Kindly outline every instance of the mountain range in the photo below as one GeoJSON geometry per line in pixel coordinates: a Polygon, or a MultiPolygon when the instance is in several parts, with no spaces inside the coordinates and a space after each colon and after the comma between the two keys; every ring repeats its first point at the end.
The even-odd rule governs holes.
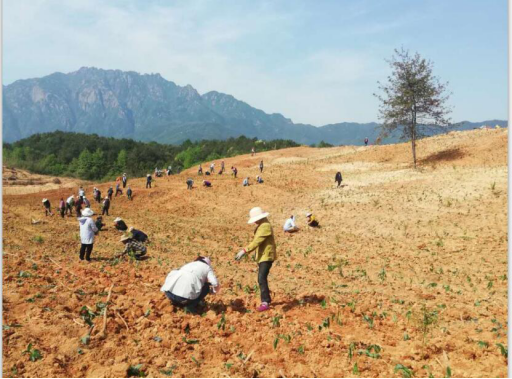
{"type": "MultiPolygon", "coordinates": [[[[318,127],[306,124],[295,124],[289,119],[280,114],[269,114],[229,95],[214,91],[201,95],[190,85],[181,87],[157,74],[148,74],[83,67],[77,71],[66,74],[57,72],[41,78],[20,80],[3,87],[3,142],[13,142],[37,133],[51,132],[56,130],[96,134],[103,136],[175,144],[186,140],[221,139],[243,135],[267,140],[274,139],[290,139],[303,144],[313,144],[323,141],[336,145],[361,145],[366,136],[373,142],[379,134],[377,122],[363,124],[346,122],[318,127]]],[[[456,126],[456,130],[472,129],[483,124],[507,126],[507,120],[488,120],[475,123],[465,121],[456,126]]],[[[385,143],[397,142],[397,137],[392,135],[385,143]]]]}

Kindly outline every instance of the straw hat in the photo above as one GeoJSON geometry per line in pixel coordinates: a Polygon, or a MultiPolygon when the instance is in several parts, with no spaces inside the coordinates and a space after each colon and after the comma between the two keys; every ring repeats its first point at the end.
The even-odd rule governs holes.
{"type": "Polygon", "coordinates": [[[308,212],[307,214],[306,212],[306,217],[308,217],[312,216],[312,213],[308,212]]]}
{"type": "Polygon", "coordinates": [[[125,234],[121,237],[120,242],[123,242],[128,240],[132,238],[128,235],[125,234]]]}
{"type": "Polygon", "coordinates": [[[45,202],[49,199],[46,198],[43,198],[42,202],[44,203],[45,202]]]}
{"type": "Polygon", "coordinates": [[[86,208],[81,212],[82,216],[87,217],[89,217],[93,215],[94,213],[90,208],[86,208]]]}
{"type": "Polygon", "coordinates": [[[114,218],[114,222],[118,222],[123,220],[119,217],[118,216],[115,220],[114,218]]]}
{"type": "Polygon", "coordinates": [[[255,207],[251,209],[249,213],[250,219],[248,220],[248,224],[252,224],[259,220],[260,220],[267,217],[270,214],[267,212],[263,212],[263,210],[259,207],[255,207]]]}

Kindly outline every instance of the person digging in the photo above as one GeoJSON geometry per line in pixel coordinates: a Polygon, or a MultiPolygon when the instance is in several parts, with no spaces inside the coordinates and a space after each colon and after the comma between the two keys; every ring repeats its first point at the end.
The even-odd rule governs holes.
{"type": "Polygon", "coordinates": [[[146,246],[140,242],[132,238],[131,234],[126,234],[121,237],[120,241],[125,245],[124,251],[115,255],[114,258],[119,258],[127,254],[134,259],[139,260],[146,255],[147,251],[146,246]]]}

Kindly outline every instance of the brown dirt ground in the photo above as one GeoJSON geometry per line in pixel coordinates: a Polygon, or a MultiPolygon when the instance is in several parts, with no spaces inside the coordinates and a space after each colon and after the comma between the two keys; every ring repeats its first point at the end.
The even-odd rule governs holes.
{"type": "Polygon", "coordinates": [[[56,189],[69,188],[74,188],[83,185],[91,184],[89,183],[78,179],[62,178],[31,173],[25,170],[4,166],[3,167],[2,175],[3,193],[5,195],[16,195],[40,192],[56,189]]]}
{"type": "Polygon", "coordinates": [[[236,163],[240,174],[236,180],[228,175],[212,176],[213,188],[186,190],[185,178],[190,174],[200,184],[194,169],[170,178],[157,179],[155,189],[144,190],[144,179],[130,180],[135,196],[131,203],[124,196],[113,200],[108,230],[97,236],[93,255],[97,260],[87,265],[78,261],[78,226],[75,218],[45,217],[40,199],[47,196],[55,206],[59,198],[70,196],[70,188],[4,197],[3,307],[3,376],[80,377],[126,376],[129,366],[140,364],[147,376],[210,377],[252,376],[375,377],[402,376],[394,370],[398,363],[411,369],[416,376],[446,377],[448,367],[454,377],[507,377],[507,362],[496,343],[507,345],[507,129],[458,132],[423,140],[419,144],[420,170],[411,170],[409,145],[314,149],[303,147],[226,159],[226,168],[236,163]],[[209,255],[223,288],[220,294],[208,297],[208,309],[201,318],[173,308],[159,289],[170,270],[192,260],[198,254],[209,255]],[[253,311],[258,302],[256,263],[249,259],[236,264],[234,254],[249,242],[254,228],[246,223],[250,207],[260,206],[269,211],[278,244],[278,259],[269,275],[274,307],[263,315],[253,311]],[[142,262],[109,260],[120,249],[119,234],[110,226],[116,215],[150,234],[149,259],[142,262]],[[89,344],[80,342],[89,330],[80,317],[80,308],[105,302],[110,285],[114,287],[107,313],[106,338],[100,338],[103,316],[96,317],[89,344]],[[265,161],[264,185],[241,186],[243,176],[256,177],[259,159],[265,161]],[[281,225],[292,212],[303,229],[293,236],[283,235],[281,225]],[[311,210],[319,217],[321,229],[305,228],[305,212],[311,210]],[[44,357],[32,363],[23,352],[30,342],[44,357]],[[334,189],[334,173],[341,168],[346,187],[334,189]],[[380,346],[378,356],[371,345],[380,346]],[[33,218],[44,220],[33,226],[33,218]],[[220,321],[224,311],[225,329],[220,321]]]}

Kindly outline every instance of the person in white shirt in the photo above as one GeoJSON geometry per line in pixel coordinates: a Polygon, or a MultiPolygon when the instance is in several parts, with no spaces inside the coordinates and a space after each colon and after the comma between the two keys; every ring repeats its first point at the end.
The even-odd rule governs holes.
{"type": "Polygon", "coordinates": [[[74,195],[71,195],[71,196],[67,198],[66,203],[66,214],[72,215],[73,208],[75,204],[75,199],[74,195]]]}
{"type": "Polygon", "coordinates": [[[82,186],[80,186],[78,192],[78,196],[82,198],[85,196],[85,191],[82,186]]]}
{"type": "Polygon", "coordinates": [[[288,219],[286,220],[284,225],[283,228],[283,229],[285,233],[293,233],[298,231],[300,229],[296,226],[295,222],[295,218],[293,215],[288,219]]]}
{"type": "Polygon", "coordinates": [[[250,185],[249,181],[249,177],[246,177],[243,182],[243,186],[248,186],[250,185]]]}
{"type": "Polygon", "coordinates": [[[81,248],[80,249],[80,260],[86,259],[90,263],[90,256],[92,252],[94,241],[95,234],[98,230],[93,219],[90,217],[95,213],[89,208],[85,208],[82,212],[82,217],[78,218],[80,229],[81,248]]]}
{"type": "Polygon", "coordinates": [[[199,256],[196,260],[183,266],[178,270],[174,270],[169,273],[161,290],[172,303],[177,306],[184,307],[189,311],[193,313],[197,313],[197,307],[200,303],[208,294],[211,288],[213,293],[217,293],[220,288],[219,283],[211,266],[211,260],[207,257],[199,256]]]}

